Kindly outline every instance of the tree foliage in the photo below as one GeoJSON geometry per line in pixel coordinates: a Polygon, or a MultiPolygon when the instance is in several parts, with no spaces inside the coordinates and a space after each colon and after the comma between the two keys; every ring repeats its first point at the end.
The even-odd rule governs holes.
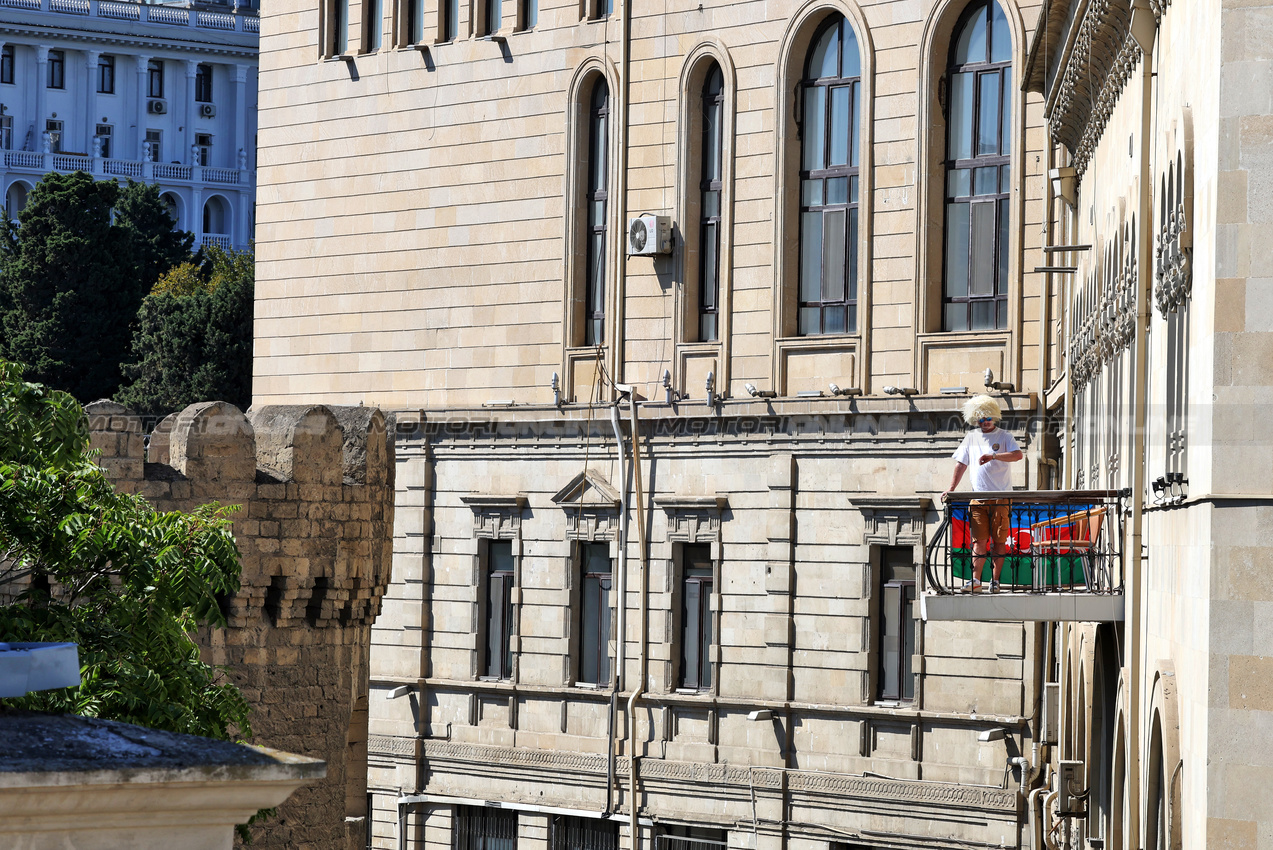
{"type": "Polygon", "coordinates": [[[142,302],[130,359],[121,369],[130,382],[117,393],[116,400],[142,413],[160,415],[170,413],[198,401],[213,399],[226,400],[246,410],[251,401],[254,265],[252,252],[235,252],[208,245],[202,269],[196,275],[188,265],[177,266],[161,279],[155,291],[142,302]]]}
{"type": "Polygon", "coordinates": [[[8,592],[7,604],[0,604],[0,641],[67,641],[79,644],[82,684],[76,688],[35,693],[6,703],[25,707],[113,719],[178,732],[221,738],[250,734],[247,703],[221,670],[203,663],[193,635],[200,626],[225,626],[218,601],[239,589],[240,564],[226,509],[212,504],[190,513],[156,511],[139,495],[118,494],[90,453],[84,410],[68,394],[23,380],[21,366],[0,361],[0,589],[8,592]]]}
{"type": "Polygon", "coordinates": [[[166,270],[190,257],[191,234],[172,231],[174,223],[154,186],[131,182],[123,188],[114,180],[98,182],[83,172],[64,174],[50,172],[33,188],[16,224],[5,218],[0,245],[0,357],[26,364],[26,378],[68,391],[83,403],[112,395],[120,382],[119,366],[129,347],[133,323],[142,300],[166,270]]]}

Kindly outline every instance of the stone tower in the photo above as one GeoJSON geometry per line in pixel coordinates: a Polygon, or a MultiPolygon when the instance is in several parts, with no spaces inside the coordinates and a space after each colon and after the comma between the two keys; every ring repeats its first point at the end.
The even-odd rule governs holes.
{"type": "Polygon", "coordinates": [[[226,402],[195,404],[159,423],[144,453],[141,417],[112,402],[102,401],[87,406],[93,447],[101,451],[99,461],[120,491],[141,493],[159,510],[187,510],[211,502],[240,506],[232,527],[243,557],[240,593],[225,603],[229,628],[202,633],[205,660],[228,667],[252,707],[253,742],[326,760],[327,779],[298,791],[270,822],[255,831],[254,846],[264,848],[351,848],[365,845],[368,663],[371,625],[377,615],[390,574],[393,516],[394,448],[381,411],[365,407],[277,406],[249,410],[247,415],[226,402]]]}

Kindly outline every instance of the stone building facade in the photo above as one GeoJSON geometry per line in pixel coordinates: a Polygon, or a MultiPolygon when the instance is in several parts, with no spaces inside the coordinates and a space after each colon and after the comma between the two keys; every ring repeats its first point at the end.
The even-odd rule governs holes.
{"type": "Polygon", "coordinates": [[[1261,848],[1273,845],[1273,808],[1261,790],[1272,763],[1269,614],[1273,611],[1268,524],[1273,513],[1273,449],[1268,438],[1273,332],[1266,305],[1273,268],[1265,188],[1273,177],[1270,86],[1273,46],[1258,34],[1273,21],[1268,3],[1059,3],[1053,4],[1032,45],[1025,86],[1044,95],[1052,147],[1048,245],[1091,247],[1049,253],[1047,266],[1075,268],[1051,279],[1055,327],[1047,336],[1065,349],[1066,370],[1045,394],[1043,404],[1070,424],[1063,432],[1063,480],[1068,486],[1129,488],[1128,553],[1127,619],[1124,624],[1071,626],[1057,630],[1055,676],[1063,711],[1058,757],[1082,761],[1092,796],[1086,816],[1073,822],[1073,839],[1114,848],[1261,848]]]}
{"type": "Polygon", "coordinates": [[[48,172],[84,171],[99,179],[135,180],[157,185],[178,227],[195,234],[196,242],[243,250],[253,240],[259,17],[253,3],[155,4],[121,0],[7,0],[0,23],[0,201],[15,220],[32,188],[48,172]]]}
{"type": "Polygon", "coordinates": [[[383,415],[376,408],[304,406],[252,408],[246,415],[227,403],[195,404],[163,421],[144,445],[141,418],[109,401],[88,405],[92,447],[101,451],[99,461],[120,491],[142,493],[158,510],[186,510],[212,502],[238,506],[232,528],[242,556],[241,590],[223,605],[228,627],[202,635],[207,662],[227,666],[251,706],[252,742],[325,760],[327,777],[296,792],[272,819],[254,830],[254,846],[288,848],[364,847],[366,828],[366,749],[370,632],[390,575],[394,458],[383,415]]]}
{"type": "MultiPolygon", "coordinates": [[[[1231,289],[1258,306],[1257,238],[1247,227],[1187,233],[1152,188],[1172,182],[1218,216],[1255,176],[1268,92],[1238,96],[1229,124],[1164,117],[1187,102],[1218,109],[1243,74],[1264,81],[1259,49],[1241,38],[1222,48],[1215,8],[1136,6],[963,0],[616,3],[286,0],[263,19],[256,404],[373,404],[397,411],[393,577],[372,636],[369,765],[374,847],[811,850],[1051,845],[1198,847],[1232,834],[1258,848],[1269,839],[1251,789],[1264,754],[1235,755],[1216,741],[1262,740],[1262,691],[1242,687],[1261,666],[1259,582],[1241,571],[1265,557],[1248,539],[1266,511],[1256,484],[1244,483],[1220,513],[1240,553],[1211,556],[1213,502],[1165,501],[1213,450],[1182,455],[1180,400],[1215,391],[1195,370],[1216,364],[1246,402],[1264,398],[1251,363],[1263,362],[1258,320],[1225,314],[1229,337],[1206,337],[1220,307],[1199,308],[1186,340],[1170,306],[1209,238],[1231,289]],[[928,547],[950,529],[935,499],[949,484],[962,402],[988,387],[1027,457],[1012,467],[1015,489],[1130,488],[1106,529],[1124,556],[1099,618],[1053,594],[1021,592],[940,608],[928,547]],[[1200,152],[1235,173],[1208,185],[1162,152],[1191,135],[1200,152]],[[1062,770],[1091,795],[1086,817],[1057,817],[1062,770]],[[671,248],[651,254],[632,218],[668,216],[671,248]],[[1160,31],[1157,88],[1142,90],[1141,57],[1160,31]],[[1177,832],[1150,831],[1146,800],[1160,798],[1177,832]],[[1189,760],[1139,755],[1169,748],[1177,719],[1189,760]],[[1149,323],[1150,269],[1168,306],[1149,323]],[[1120,674],[1129,720],[1113,744],[1120,674]],[[1140,451],[1144,423],[1172,450],[1140,451]],[[1208,350],[1183,376],[1180,356],[1208,350]]],[[[1256,481],[1268,449],[1241,470],[1217,480],[1256,481]]],[[[1251,435],[1232,434],[1237,459],[1251,435]]]]}

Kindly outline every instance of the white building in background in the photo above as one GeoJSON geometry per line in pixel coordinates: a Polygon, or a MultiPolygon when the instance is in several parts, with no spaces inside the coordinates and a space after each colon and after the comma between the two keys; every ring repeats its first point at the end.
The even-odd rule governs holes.
{"type": "Polygon", "coordinates": [[[158,184],[180,228],[194,232],[197,242],[244,249],[251,243],[254,224],[255,164],[259,20],[256,9],[238,5],[155,5],[117,0],[0,0],[0,183],[9,215],[16,216],[34,185],[49,171],[87,171],[99,179],[131,179],[158,184]]]}

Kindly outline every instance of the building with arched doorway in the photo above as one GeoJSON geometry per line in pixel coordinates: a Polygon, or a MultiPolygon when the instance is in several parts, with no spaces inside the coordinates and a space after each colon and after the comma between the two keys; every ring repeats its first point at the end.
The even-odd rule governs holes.
{"type": "Polygon", "coordinates": [[[138,180],[158,184],[176,218],[177,227],[194,232],[197,244],[211,243],[241,249],[251,245],[254,221],[259,18],[253,4],[211,3],[193,7],[125,2],[69,2],[32,0],[10,3],[0,23],[0,186],[9,215],[15,219],[30,189],[48,171],[86,171],[98,179],[138,180]]]}
{"type": "Polygon", "coordinates": [[[1268,11],[1116,2],[802,0],[699,4],[283,0],[264,78],[263,147],[254,386],[256,404],[363,403],[396,410],[397,502],[394,577],[373,636],[370,679],[349,684],[368,726],[349,730],[351,752],[367,746],[368,774],[350,776],[346,814],[370,847],[548,850],[890,850],[947,847],[1257,848],[1270,819],[1251,789],[1268,760],[1265,616],[1270,451],[1259,424],[1270,379],[1263,279],[1273,276],[1255,229],[1270,167],[1265,47],[1227,34],[1260,30],[1268,11]],[[971,395],[991,393],[1024,457],[996,497],[1012,510],[999,592],[974,592],[994,568],[978,561],[969,492],[943,503],[971,395]]]}

